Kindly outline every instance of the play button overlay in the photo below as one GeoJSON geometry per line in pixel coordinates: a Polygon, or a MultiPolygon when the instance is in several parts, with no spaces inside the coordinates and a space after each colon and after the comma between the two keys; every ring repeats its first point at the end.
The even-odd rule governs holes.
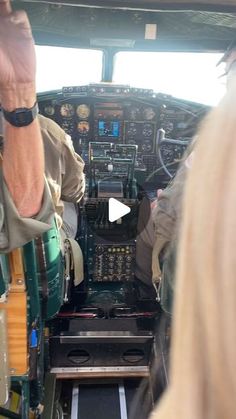
{"type": "Polygon", "coordinates": [[[131,208],[114,198],[110,198],[108,204],[108,218],[110,222],[114,222],[121,219],[123,217],[131,212],[131,208]]]}
{"type": "Polygon", "coordinates": [[[95,240],[96,241],[118,243],[125,243],[128,245],[130,240],[137,240],[137,238],[147,226],[149,231],[153,231],[151,212],[151,203],[147,193],[141,186],[137,185],[137,193],[132,194],[135,197],[120,197],[112,195],[112,184],[110,187],[111,191],[110,196],[102,197],[96,196],[96,190],[93,197],[86,197],[84,204],[85,215],[83,227],[86,231],[90,241],[95,240]]]}

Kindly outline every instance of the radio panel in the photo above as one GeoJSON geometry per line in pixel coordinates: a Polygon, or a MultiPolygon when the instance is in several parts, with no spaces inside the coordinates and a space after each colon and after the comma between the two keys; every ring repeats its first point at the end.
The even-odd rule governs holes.
{"type": "Polygon", "coordinates": [[[95,245],[94,266],[94,271],[93,280],[96,281],[114,281],[112,282],[121,281],[127,281],[133,279],[134,275],[135,248],[135,243],[120,242],[122,243],[110,244],[98,243],[95,245]]]}

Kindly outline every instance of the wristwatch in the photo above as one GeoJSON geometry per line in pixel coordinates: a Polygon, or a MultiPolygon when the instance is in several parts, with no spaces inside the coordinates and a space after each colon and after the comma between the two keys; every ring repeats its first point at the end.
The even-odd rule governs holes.
{"type": "Polygon", "coordinates": [[[2,108],[4,118],[7,121],[12,125],[16,127],[22,127],[30,125],[36,117],[38,113],[38,106],[37,101],[32,108],[18,108],[10,112],[2,108]]]}

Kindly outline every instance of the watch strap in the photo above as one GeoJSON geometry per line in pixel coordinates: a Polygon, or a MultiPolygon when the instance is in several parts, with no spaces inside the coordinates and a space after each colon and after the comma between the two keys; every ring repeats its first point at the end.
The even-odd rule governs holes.
{"type": "Polygon", "coordinates": [[[36,117],[38,113],[38,106],[37,101],[32,108],[18,108],[10,112],[2,108],[4,119],[12,125],[16,127],[22,127],[30,125],[36,117]]]}

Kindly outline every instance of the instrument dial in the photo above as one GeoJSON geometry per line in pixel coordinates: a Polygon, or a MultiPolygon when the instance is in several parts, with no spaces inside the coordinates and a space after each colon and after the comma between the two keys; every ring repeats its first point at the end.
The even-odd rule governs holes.
{"type": "Polygon", "coordinates": [[[55,109],[53,105],[48,105],[44,107],[44,113],[49,116],[53,116],[55,113],[55,109]]]}
{"type": "Polygon", "coordinates": [[[148,107],[144,109],[143,112],[143,116],[145,120],[153,120],[155,118],[156,114],[155,110],[151,107],[148,107]]]}
{"type": "Polygon", "coordinates": [[[76,112],[79,118],[82,119],[88,119],[88,118],[90,114],[90,110],[89,106],[86,105],[86,104],[82,104],[78,106],[76,112]]]}
{"type": "Polygon", "coordinates": [[[127,136],[129,137],[133,137],[137,134],[137,130],[136,123],[131,123],[128,125],[127,136]]]}
{"type": "Polygon", "coordinates": [[[152,143],[148,140],[146,140],[142,145],[142,147],[141,147],[144,152],[148,152],[152,151],[152,143]]]}
{"type": "Polygon", "coordinates": [[[128,119],[133,120],[139,120],[140,118],[140,109],[135,107],[131,107],[133,108],[128,109],[128,119]]]}
{"type": "Polygon", "coordinates": [[[61,125],[61,127],[65,132],[71,136],[73,136],[74,129],[74,125],[73,120],[68,118],[69,119],[64,119],[61,125]]]}
{"type": "Polygon", "coordinates": [[[142,132],[144,137],[151,137],[153,134],[153,126],[150,124],[144,124],[143,129],[143,131],[142,132]]]}
{"type": "Polygon", "coordinates": [[[174,151],[172,146],[167,144],[161,146],[161,152],[164,163],[167,164],[172,163],[174,160],[174,151]]]}
{"type": "Polygon", "coordinates": [[[171,133],[174,129],[174,123],[170,121],[166,121],[164,125],[163,123],[163,127],[166,132],[166,134],[167,134],[171,133]]]}
{"type": "Polygon", "coordinates": [[[86,121],[80,121],[77,126],[77,128],[78,132],[82,135],[87,135],[89,131],[89,123],[86,121]]]}
{"type": "Polygon", "coordinates": [[[66,103],[61,106],[60,111],[61,116],[69,118],[73,117],[74,113],[75,113],[73,105],[69,103],[66,103]]]}
{"type": "Polygon", "coordinates": [[[186,149],[186,146],[176,145],[174,148],[174,160],[175,162],[179,162],[183,157],[184,153],[186,149]]]}

